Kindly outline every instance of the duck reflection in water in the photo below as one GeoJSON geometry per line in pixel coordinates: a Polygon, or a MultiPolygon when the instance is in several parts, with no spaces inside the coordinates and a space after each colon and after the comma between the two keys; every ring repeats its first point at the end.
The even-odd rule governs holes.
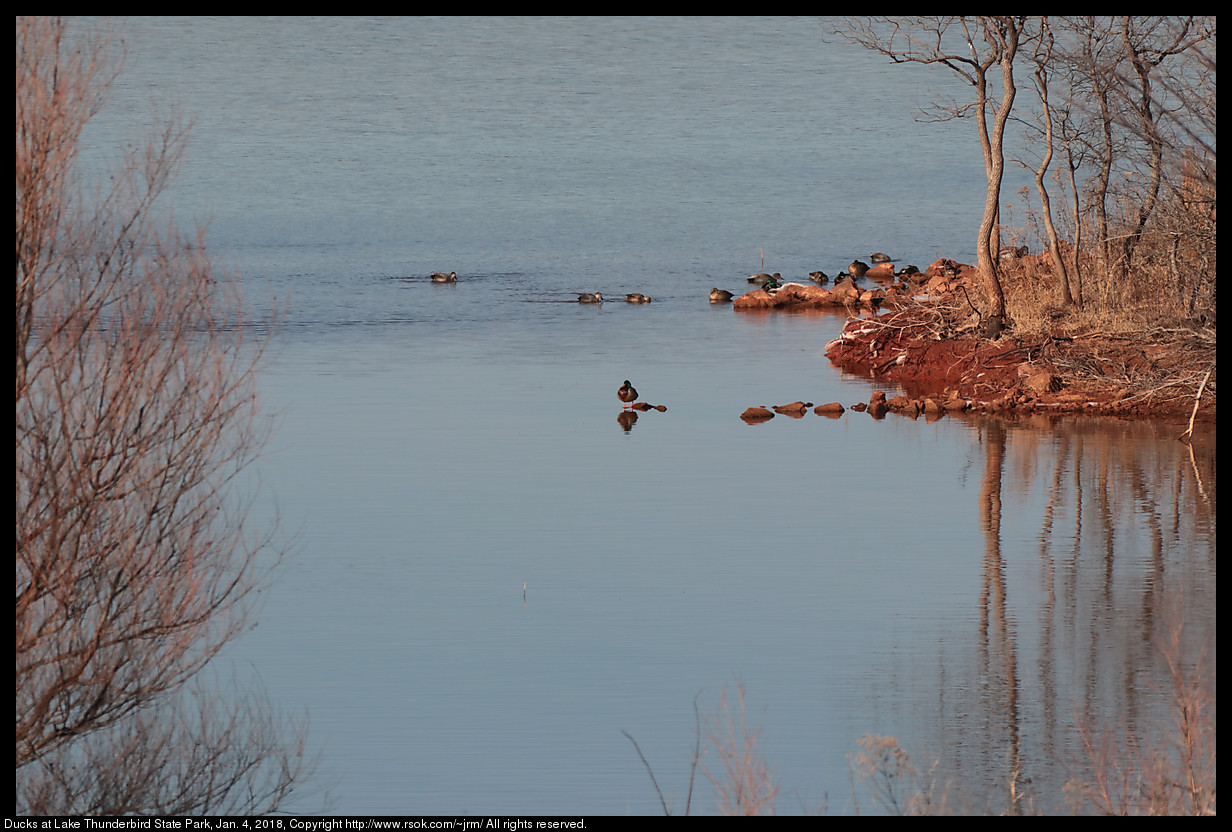
{"type": "Polygon", "coordinates": [[[640,415],[634,410],[622,410],[617,419],[619,426],[626,432],[630,432],[640,415]]]}

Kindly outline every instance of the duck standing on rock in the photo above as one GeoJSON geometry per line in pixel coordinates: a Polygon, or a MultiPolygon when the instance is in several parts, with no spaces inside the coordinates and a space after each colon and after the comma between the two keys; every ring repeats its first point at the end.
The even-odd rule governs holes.
{"type": "Polygon", "coordinates": [[[864,276],[869,269],[869,264],[856,260],[849,265],[847,270],[850,276],[854,278],[860,278],[864,276]]]}
{"type": "Polygon", "coordinates": [[[456,272],[452,272],[448,274],[441,272],[433,272],[430,276],[432,282],[437,283],[456,283],[457,277],[456,272]]]}
{"type": "Polygon", "coordinates": [[[590,304],[600,303],[604,300],[601,292],[596,292],[594,293],[583,293],[578,295],[578,302],[581,303],[592,303],[590,304]]]}
{"type": "Polygon", "coordinates": [[[630,381],[626,379],[621,387],[617,391],[618,398],[624,403],[626,407],[630,406],[636,401],[638,393],[635,388],[631,385],[630,381]]]}

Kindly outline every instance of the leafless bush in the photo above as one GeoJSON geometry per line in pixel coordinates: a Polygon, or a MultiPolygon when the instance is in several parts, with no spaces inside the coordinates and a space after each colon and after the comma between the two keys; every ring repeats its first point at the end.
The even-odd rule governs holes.
{"type": "Polygon", "coordinates": [[[46,814],[265,811],[277,806],[302,771],[298,749],[280,745],[274,720],[250,699],[229,708],[201,688],[184,687],[248,624],[250,594],[263,576],[257,561],[263,542],[249,531],[237,479],[262,445],[255,375],[262,348],[247,341],[237,281],[215,271],[200,243],[157,221],[156,203],[177,168],[188,130],[174,120],[147,144],[126,156],[104,189],[83,184],[76,164],[83,128],[101,106],[116,71],[109,42],[56,19],[16,19],[16,752],[18,812],[46,814]]]}
{"type": "Polygon", "coordinates": [[[1101,730],[1089,720],[1078,718],[1078,727],[1087,755],[1088,775],[1074,777],[1065,787],[1075,810],[1088,809],[1107,815],[1216,815],[1217,789],[1215,706],[1214,680],[1208,677],[1205,651],[1196,657],[1188,656],[1183,640],[1184,625],[1179,614],[1173,613],[1163,636],[1156,646],[1167,670],[1173,725],[1152,731],[1132,731],[1126,728],[1101,730]]]}
{"type": "Polygon", "coordinates": [[[936,780],[936,764],[924,772],[918,769],[894,737],[866,735],[857,740],[861,751],[848,757],[853,772],[860,780],[870,784],[874,801],[887,811],[897,815],[928,815],[945,814],[949,812],[947,796],[936,780]]]}
{"type": "Polygon", "coordinates": [[[738,713],[733,713],[727,703],[726,688],[720,693],[720,709],[708,737],[722,766],[722,772],[716,774],[707,769],[706,774],[716,787],[720,812],[725,815],[753,815],[774,814],[779,785],[774,779],[773,771],[756,747],[761,729],[750,729],[746,716],[745,688],[738,685],[738,713]]]}

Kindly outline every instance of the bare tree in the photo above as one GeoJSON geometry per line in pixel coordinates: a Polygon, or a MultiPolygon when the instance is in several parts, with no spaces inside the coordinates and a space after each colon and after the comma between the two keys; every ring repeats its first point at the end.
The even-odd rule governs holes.
{"type": "Polygon", "coordinates": [[[888,57],[897,63],[939,64],[954,70],[974,88],[975,100],[949,110],[948,117],[957,117],[971,113],[975,115],[987,179],[986,201],[977,240],[978,264],[984,277],[986,294],[990,305],[989,317],[996,322],[1004,321],[1005,299],[999,268],[999,202],[1004,169],[1004,137],[1016,94],[1013,67],[1018,51],[1029,37],[1027,18],[1016,16],[968,17],[940,17],[850,18],[836,32],[844,38],[888,57]],[[989,91],[990,75],[995,68],[999,74],[1002,88],[1000,98],[995,98],[989,91]],[[990,108],[993,112],[991,130],[987,119],[990,108]]]}
{"type": "Polygon", "coordinates": [[[1182,54],[1209,37],[1209,33],[1200,30],[1196,32],[1193,17],[1174,18],[1162,17],[1149,18],[1122,16],[1120,20],[1119,32],[1128,63],[1133,73],[1132,81],[1123,85],[1126,99],[1134,118],[1129,127],[1145,145],[1147,182],[1144,191],[1140,194],[1136,220],[1123,242],[1122,269],[1126,274],[1130,270],[1134,252],[1158,203],[1164,172],[1164,155],[1167,142],[1161,130],[1162,107],[1155,88],[1158,69],[1166,60],[1182,54]]]}
{"type": "Polygon", "coordinates": [[[1080,194],[1071,178],[1076,214],[1074,264],[1084,263],[1078,236],[1089,226],[1098,260],[1102,303],[1112,308],[1137,298],[1176,294],[1178,307],[1193,315],[1199,300],[1214,297],[1214,240],[1215,22],[1211,17],[1071,17],[1047,19],[1058,34],[1050,63],[1064,90],[1052,108],[1071,167],[1093,159],[1096,171],[1080,194]]]}
{"type": "Polygon", "coordinates": [[[239,813],[276,809],[302,774],[302,733],[283,745],[284,725],[255,696],[231,701],[199,682],[199,674],[248,624],[250,596],[269,568],[258,563],[264,541],[249,532],[239,477],[262,445],[255,376],[262,345],[248,343],[237,281],[216,271],[202,250],[201,235],[188,239],[157,219],[157,201],[176,171],[188,129],[174,120],[144,146],[126,156],[106,186],[87,186],[76,165],[84,126],[100,109],[117,70],[109,41],[55,19],[16,19],[16,753],[18,813],[239,813]]]}
{"type": "MultiPolygon", "coordinates": [[[[1040,34],[1032,60],[1035,64],[1034,76],[1041,107],[1043,153],[1035,172],[1036,188],[1041,200],[1041,214],[1054,269],[1060,279],[1063,305],[1075,304],[1075,295],[1071,288],[1071,280],[1067,260],[1063,255],[1051,208],[1051,201],[1045,180],[1053,155],[1054,129],[1053,108],[1050,98],[1049,71],[1052,64],[1052,53],[1055,40],[1046,17],[1041,22],[1040,34]]],[[[1072,182],[1073,169],[1071,165],[1070,172],[1072,182]]]]}

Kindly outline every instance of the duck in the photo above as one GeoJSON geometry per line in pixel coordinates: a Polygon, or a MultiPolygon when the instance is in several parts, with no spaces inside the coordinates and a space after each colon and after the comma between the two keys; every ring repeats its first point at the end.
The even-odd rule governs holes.
{"type": "Polygon", "coordinates": [[[435,272],[430,275],[431,281],[435,283],[455,283],[457,279],[456,271],[448,274],[440,272],[435,272]]]}
{"type": "Polygon", "coordinates": [[[652,302],[652,298],[643,294],[635,293],[626,294],[625,300],[629,303],[636,304],[643,304],[652,302]]]}
{"type": "Polygon", "coordinates": [[[824,272],[819,270],[817,271],[810,272],[808,276],[810,280],[819,285],[823,285],[828,282],[829,278],[824,272]]]}
{"type": "Polygon", "coordinates": [[[712,288],[709,295],[709,299],[711,303],[721,303],[730,302],[733,297],[733,293],[729,291],[723,290],[716,288],[712,288]]]}
{"type": "Polygon", "coordinates": [[[762,273],[753,275],[748,278],[748,282],[754,284],[762,285],[772,280],[777,281],[781,279],[781,275],[777,272],[772,274],[762,273]]]}
{"type": "Polygon", "coordinates": [[[867,272],[869,268],[869,265],[861,261],[855,260],[849,265],[847,270],[850,276],[857,279],[863,277],[867,272]]]}
{"type": "Polygon", "coordinates": [[[870,260],[873,264],[877,264],[891,262],[892,258],[887,254],[879,252],[875,252],[870,255],[870,260]]]}
{"type": "Polygon", "coordinates": [[[779,281],[779,276],[777,272],[773,277],[762,284],[762,289],[771,295],[783,286],[779,281]]]}
{"type": "Polygon", "coordinates": [[[631,385],[630,381],[626,379],[621,387],[617,390],[617,396],[626,406],[630,406],[636,401],[638,394],[635,388],[631,385]]]}
{"type": "Polygon", "coordinates": [[[604,300],[601,292],[596,292],[594,293],[583,293],[578,295],[578,303],[600,303],[604,300]]]}

